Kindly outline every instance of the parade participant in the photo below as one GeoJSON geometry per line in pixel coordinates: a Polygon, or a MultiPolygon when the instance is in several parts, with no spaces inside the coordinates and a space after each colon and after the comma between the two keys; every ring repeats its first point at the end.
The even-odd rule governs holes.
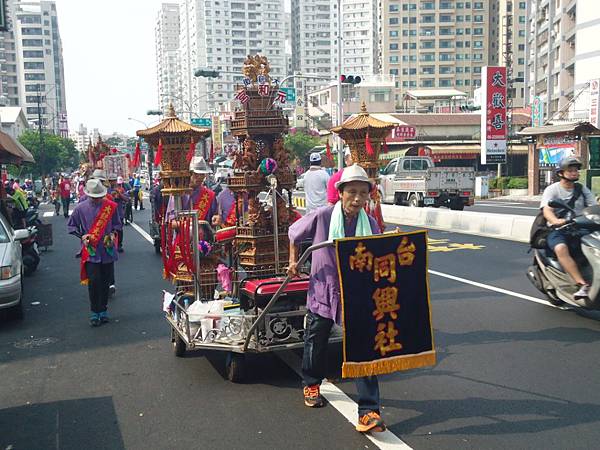
{"type": "Polygon", "coordinates": [[[222,189],[216,198],[218,213],[212,219],[213,226],[220,226],[224,228],[231,227],[236,225],[236,201],[233,193],[226,184],[222,184],[222,189]]]}
{"type": "MultiPolygon", "coordinates": [[[[115,183],[111,183],[111,187],[109,190],[114,202],[116,202],[118,206],[118,212],[120,220],[123,222],[125,215],[125,210],[126,206],[129,201],[129,195],[125,189],[123,177],[119,176],[115,183]]],[[[118,252],[123,253],[123,229],[118,230],[118,252]]]]}
{"type": "Polygon", "coordinates": [[[132,193],[133,197],[134,205],[133,204],[134,209],[144,210],[143,203],[143,198],[141,194],[141,188],[142,188],[140,175],[138,174],[137,173],[133,182],[133,189],[132,193]],[[138,206],[138,202],[139,204],[139,209],[138,206]]]}
{"type": "Polygon", "coordinates": [[[191,162],[189,167],[192,172],[190,186],[193,190],[191,195],[183,198],[183,209],[198,210],[198,219],[211,222],[213,217],[217,214],[217,204],[214,192],[203,184],[207,174],[211,173],[203,157],[194,157],[191,162]]]}
{"type": "MultiPolygon", "coordinates": [[[[327,200],[329,205],[334,205],[339,199],[339,195],[338,191],[335,187],[335,184],[340,180],[344,170],[344,167],[342,169],[334,173],[330,178],[328,182],[327,189],[327,200]]],[[[344,152],[344,162],[346,167],[352,166],[353,162],[350,150],[347,147],[344,152]]]]}
{"type": "Polygon", "coordinates": [[[23,229],[26,227],[25,220],[26,213],[29,207],[26,194],[19,186],[18,188],[18,183],[13,183],[17,186],[11,193],[11,198],[13,199],[14,205],[12,213],[12,218],[13,228],[18,229],[23,229]]]}
{"type": "Polygon", "coordinates": [[[161,190],[163,186],[159,175],[157,176],[158,183],[154,186],[150,192],[150,202],[152,207],[153,217],[154,222],[158,223],[158,224],[162,223],[162,215],[163,199],[162,195],[161,190]]]}
{"type": "Polygon", "coordinates": [[[68,219],[69,213],[69,207],[71,200],[71,181],[67,178],[65,176],[61,175],[59,179],[59,188],[64,217],[68,219]]]}
{"type": "Polygon", "coordinates": [[[314,152],[309,157],[310,163],[310,167],[304,176],[304,188],[306,200],[306,212],[307,214],[319,207],[327,205],[327,183],[329,179],[329,175],[327,173],[321,166],[322,157],[318,152],[314,152]]]}
{"type": "Polygon", "coordinates": [[[89,179],[86,184],[85,193],[89,200],[80,203],[76,206],[68,222],[68,232],[79,237],[82,243],[80,270],[80,278],[83,285],[87,283],[91,310],[90,324],[95,327],[110,321],[107,310],[111,272],[118,257],[115,247],[118,238],[116,232],[123,228],[117,211],[118,207],[116,203],[105,198],[107,191],[99,179],[89,179]]]}
{"type": "MultiPolygon", "coordinates": [[[[324,407],[324,400],[320,393],[320,384],[325,376],[329,335],[334,322],[341,323],[340,289],[335,251],[332,247],[315,250],[312,255],[311,274],[307,300],[307,309],[302,375],[304,388],[304,404],[311,407],[324,407]]],[[[322,207],[305,216],[290,226],[289,231],[290,248],[288,275],[298,276],[297,266],[299,246],[303,241],[312,239],[312,244],[345,237],[373,235],[380,232],[376,221],[365,213],[364,208],[373,185],[363,168],[356,164],[344,169],[342,177],[336,184],[341,200],[334,206],[322,207]]],[[[358,423],[355,428],[361,432],[384,431],[386,427],[380,415],[378,380],[376,376],[355,379],[358,395],[358,423]]]]}

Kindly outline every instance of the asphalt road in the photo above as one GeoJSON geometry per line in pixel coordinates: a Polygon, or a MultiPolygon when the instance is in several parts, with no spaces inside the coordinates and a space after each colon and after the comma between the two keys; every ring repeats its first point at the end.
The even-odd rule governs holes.
{"type": "MultiPolygon", "coordinates": [[[[223,377],[223,354],[190,353],[184,359],[172,356],[168,326],[161,313],[161,290],[171,286],[160,278],[161,264],[151,245],[129,226],[125,233],[125,251],[117,268],[117,297],[109,303],[114,322],[96,329],[89,328],[86,290],[78,284],[77,240],[66,235],[63,217],[53,218],[55,245],[43,258],[40,270],[26,282],[26,316],[24,322],[0,322],[0,449],[82,449],[192,449],[203,447],[214,449],[253,449],[376,448],[373,443],[354,431],[353,426],[331,405],[316,411],[302,405],[299,377],[276,355],[265,355],[251,359],[247,383],[233,385],[223,377]]],[[[572,449],[596,448],[600,435],[600,393],[597,388],[597,375],[600,371],[600,321],[490,289],[503,289],[541,300],[541,295],[526,281],[525,270],[530,260],[525,244],[438,231],[430,231],[431,294],[438,364],[434,367],[381,377],[382,413],[392,432],[413,449],[503,449],[507,448],[572,449]]],[[[355,400],[354,383],[343,381],[336,385],[355,400]]],[[[331,378],[335,378],[340,354],[331,357],[331,378]]],[[[145,227],[148,211],[134,213],[137,221],[145,227]]]]}

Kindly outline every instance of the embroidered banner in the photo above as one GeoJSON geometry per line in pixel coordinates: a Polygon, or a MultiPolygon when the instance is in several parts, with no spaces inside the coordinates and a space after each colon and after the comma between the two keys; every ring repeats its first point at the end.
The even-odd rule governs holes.
{"type": "Polygon", "coordinates": [[[419,231],[340,239],[336,241],[336,249],[341,290],[344,336],[342,377],[347,378],[368,376],[434,365],[436,360],[430,310],[427,264],[427,236],[425,231],[419,231]]]}

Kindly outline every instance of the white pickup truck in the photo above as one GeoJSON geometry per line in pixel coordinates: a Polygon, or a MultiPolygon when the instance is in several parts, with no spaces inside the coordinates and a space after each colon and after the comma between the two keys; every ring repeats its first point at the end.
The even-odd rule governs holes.
{"type": "Polygon", "coordinates": [[[431,157],[404,157],[391,160],[381,172],[380,177],[380,191],[382,202],[416,207],[429,206],[437,207],[444,206],[454,210],[462,210],[465,205],[472,205],[474,201],[475,179],[475,173],[473,168],[461,167],[435,167],[431,157]]]}

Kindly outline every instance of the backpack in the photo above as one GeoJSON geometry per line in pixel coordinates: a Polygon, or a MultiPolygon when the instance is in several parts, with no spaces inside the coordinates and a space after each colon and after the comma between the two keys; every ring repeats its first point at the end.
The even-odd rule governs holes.
{"type": "MultiPolygon", "coordinates": [[[[534,220],[530,233],[530,247],[536,249],[545,249],[547,242],[547,236],[553,230],[547,226],[547,221],[543,213],[543,207],[534,220]]],[[[584,187],[579,183],[575,183],[573,196],[571,198],[567,203],[569,207],[574,208],[574,205],[581,195],[584,187]]]]}

